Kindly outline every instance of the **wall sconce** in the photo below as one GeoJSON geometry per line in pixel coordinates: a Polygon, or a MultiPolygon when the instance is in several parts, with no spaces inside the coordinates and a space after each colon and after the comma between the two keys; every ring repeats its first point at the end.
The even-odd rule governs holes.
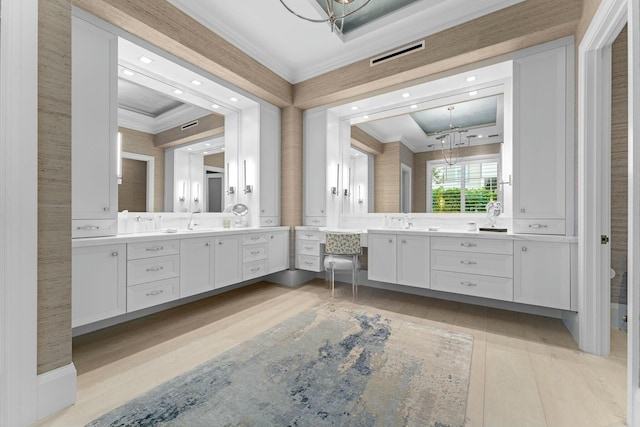
{"type": "Polygon", "coordinates": [[[253,187],[252,185],[247,185],[247,170],[246,161],[245,159],[243,164],[244,166],[244,183],[245,185],[244,190],[244,194],[252,193],[253,187]]]}
{"type": "Polygon", "coordinates": [[[338,163],[337,168],[336,185],[335,187],[331,187],[331,194],[334,196],[338,195],[339,181],[339,169],[340,165],[338,163]]]}
{"type": "Polygon", "coordinates": [[[235,187],[230,185],[230,165],[231,164],[227,163],[226,168],[226,173],[225,173],[228,185],[228,188],[226,192],[227,195],[234,195],[235,193],[235,187]]]}
{"type": "Polygon", "coordinates": [[[182,191],[181,195],[179,196],[179,200],[180,202],[184,202],[185,200],[185,194],[186,186],[186,182],[183,182],[182,191]]]}
{"type": "Polygon", "coordinates": [[[196,183],[196,189],[195,196],[193,200],[197,203],[199,202],[199,183],[196,183]]]}
{"type": "Polygon", "coordinates": [[[350,197],[351,193],[350,192],[350,174],[351,168],[348,169],[347,180],[347,187],[348,188],[344,189],[344,196],[346,197],[350,197]]]}
{"type": "Polygon", "coordinates": [[[123,179],[122,172],[122,136],[121,132],[118,132],[117,137],[117,160],[116,164],[117,172],[117,180],[118,184],[122,184],[122,177],[123,179]]]}

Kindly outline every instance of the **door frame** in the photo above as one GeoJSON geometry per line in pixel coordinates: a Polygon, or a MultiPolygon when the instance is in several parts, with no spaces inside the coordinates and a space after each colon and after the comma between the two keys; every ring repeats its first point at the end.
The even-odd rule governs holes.
{"type": "Polygon", "coordinates": [[[28,425],[36,421],[39,411],[37,364],[37,209],[38,107],[38,0],[2,0],[1,7],[2,21],[0,43],[0,92],[2,96],[0,102],[0,180],[4,183],[0,188],[0,249],[0,426],[28,425]]]}

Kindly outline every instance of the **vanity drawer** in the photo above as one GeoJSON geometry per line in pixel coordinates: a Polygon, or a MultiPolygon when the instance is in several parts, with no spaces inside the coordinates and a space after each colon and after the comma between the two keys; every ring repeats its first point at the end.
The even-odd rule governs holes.
{"type": "Polygon", "coordinates": [[[268,227],[279,226],[279,218],[277,217],[260,217],[260,227],[268,227]]]}
{"type": "Polygon", "coordinates": [[[251,235],[247,235],[243,236],[243,245],[250,245],[260,243],[266,243],[268,242],[267,235],[265,234],[249,234],[251,235]]]}
{"type": "Polygon", "coordinates": [[[321,217],[307,216],[305,219],[304,224],[308,226],[318,227],[321,226],[325,226],[326,224],[326,219],[325,217],[321,217]]]}
{"type": "Polygon", "coordinates": [[[172,278],[127,287],[127,312],[133,311],[164,303],[179,298],[179,277],[172,278]]]}
{"type": "Polygon", "coordinates": [[[98,237],[105,236],[117,235],[117,220],[72,220],[72,238],[98,237]]]}
{"type": "Polygon", "coordinates": [[[513,255],[513,240],[490,239],[447,237],[431,237],[431,250],[440,250],[466,252],[472,252],[513,255]]]}
{"type": "Polygon", "coordinates": [[[267,258],[267,243],[260,243],[262,244],[247,245],[243,247],[243,262],[248,262],[260,260],[267,258]]]}
{"type": "Polygon", "coordinates": [[[566,224],[565,220],[546,220],[524,219],[514,219],[513,222],[514,233],[519,234],[538,234],[561,235],[566,235],[566,224]]]}
{"type": "Polygon", "coordinates": [[[132,260],[128,261],[127,266],[127,286],[175,277],[179,276],[179,255],[171,255],[165,256],[132,260]]]}
{"type": "Polygon", "coordinates": [[[316,272],[320,272],[324,270],[324,266],[321,263],[321,256],[316,256],[302,255],[298,254],[297,257],[297,264],[296,268],[303,270],[311,271],[316,272]]]}
{"type": "Polygon", "coordinates": [[[323,233],[319,231],[311,230],[300,230],[302,231],[297,231],[296,234],[297,239],[302,240],[307,240],[318,241],[322,240],[322,237],[323,233]]]}
{"type": "Polygon", "coordinates": [[[431,250],[431,268],[437,270],[442,270],[454,272],[513,278],[513,255],[492,254],[465,252],[431,250]]]}
{"type": "Polygon", "coordinates": [[[318,256],[320,252],[320,241],[309,241],[299,239],[297,247],[297,253],[305,255],[318,256]]]}
{"type": "Polygon", "coordinates": [[[170,255],[179,254],[180,242],[179,238],[172,240],[167,240],[146,242],[134,243],[129,243],[127,252],[129,260],[170,255]]]}
{"type": "Polygon", "coordinates": [[[431,275],[431,289],[441,291],[475,296],[500,300],[513,301],[513,279],[509,278],[477,275],[444,271],[432,270],[431,275]]]}
{"type": "Polygon", "coordinates": [[[248,280],[268,274],[267,259],[243,264],[243,280],[248,280]]]}

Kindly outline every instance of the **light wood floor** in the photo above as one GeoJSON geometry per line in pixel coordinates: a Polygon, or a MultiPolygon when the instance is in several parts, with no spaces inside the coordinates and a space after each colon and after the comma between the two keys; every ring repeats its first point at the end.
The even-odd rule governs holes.
{"type": "MultiPolygon", "coordinates": [[[[398,317],[421,324],[473,334],[474,340],[466,426],[623,426],[626,412],[626,335],[612,330],[612,356],[606,359],[580,352],[564,325],[559,320],[369,288],[360,287],[357,301],[352,302],[349,285],[336,287],[335,304],[373,309],[393,318],[398,317]]],[[[78,372],[78,399],[74,406],[41,422],[37,426],[80,426],[150,389],[285,320],[331,298],[321,279],[293,289],[263,282],[80,337],[74,339],[73,360],[78,372]]]]}

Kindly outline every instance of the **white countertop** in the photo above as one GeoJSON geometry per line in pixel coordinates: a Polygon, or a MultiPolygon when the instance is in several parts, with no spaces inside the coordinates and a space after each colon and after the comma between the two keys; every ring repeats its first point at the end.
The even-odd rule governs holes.
{"type": "Polygon", "coordinates": [[[72,239],[72,248],[116,244],[176,239],[228,235],[246,234],[290,230],[289,226],[279,226],[277,227],[257,227],[235,228],[205,228],[193,230],[180,230],[176,232],[154,231],[132,233],[130,234],[120,234],[113,236],[86,238],[80,238],[72,239]]]}

